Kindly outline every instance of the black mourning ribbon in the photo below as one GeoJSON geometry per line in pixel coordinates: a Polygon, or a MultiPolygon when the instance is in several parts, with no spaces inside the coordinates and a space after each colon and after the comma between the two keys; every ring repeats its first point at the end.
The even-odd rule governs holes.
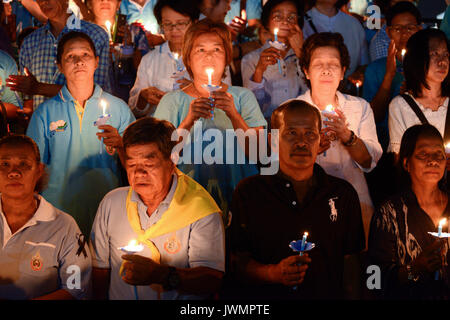
{"type": "Polygon", "coordinates": [[[80,256],[81,253],[83,253],[84,257],[87,258],[87,253],[85,248],[86,242],[87,244],[87,240],[86,238],[83,234],[79,234],[77,238],[78,238],[78,249],[76,253],[77,256],[80,256]]]}

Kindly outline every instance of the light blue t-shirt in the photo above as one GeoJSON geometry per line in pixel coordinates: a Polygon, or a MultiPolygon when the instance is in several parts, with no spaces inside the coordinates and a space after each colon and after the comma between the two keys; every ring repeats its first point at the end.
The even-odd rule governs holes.
{"type": "Polygon", "coordinates": [[[106,112],[112,116],[106,123],[118,129],[119,134],[123,133],[127,126],[135,120],[133,115],[125,102],[103,91],[99,86],[95,85],[94,94],[86,101],[81,128],[74,104],[74,99],[65,85],[58,94],[58,95],[42,103],[33,114],[26,134],[34,139],[40,149],[41,161],[47,165],[50,177],[48,187],[42,194],[50,203],[73,216],[84,234],[89,234],[92,223],[99,204],[104,195],[111,190],[121,185],[120,173],[117,164],[118,158],[108,154],[96,134],[100,130],[93,124],[102,114],[102,109],[99,105],[100,98],[106,100],[107,104],[106,112]],[[103,150],[100,155],[101,145],[103,150]]]}
{"type": "Polygon", "coordinates": [[[0,50],[0,101],[13,104],[17,106],[19,105],[17,98],[13,91],[8,87],[6,85],[6,79],[11,75],[17,75],[18,71],[17,66],[15,61],[9,54],[2,50],[0,50]]]}
{"type": "MultiPolygon", "coordinates": [[[[251,163],[246,159],[242,159],[244,152],[237,143],[235,138],[230,136],[233,132],[233,126],[231,121],[222,110],[215,108],[213,120],[200,118],[190,130],[190,139],[183,149],[183,157],[180,156],[179,169],[200,183],[213,197],[223,212],[227,212],[228,205],[231,200],[232,193],[237,184],[244,178],[258,173],[258,169],[255,163],[251,163]],[[209,131],[208,129],[219,129],[209,131]]],[[[175,90],[163,96],[155,112],[154,117],[170,121],[177,128],[188,114],[190,104],[195,98],[180,90],[175,90]]],[[[268,126],[253,93],[245,88],[232,86],[226,91],[233,96],[235,105],[240,115],[249,127],[268,126]]]]}
{"type": "MultiPolygon", "coordinates": [[[[363,90],[363,98],[370,103],[373,100],[382,84],[386,71],[386,65],[387,57],[377,59],[377,60],[369,64],[365,71],[363,90]]],[[[378,139],[384,150],[387,150],[389,142],[388,117],[388,113],[387,111],[383,121],[376,123],[378,139]]],[[[403,73],[397,71],[396,75],[395,75],[391,85],[391,88],[390,101],[396,96],[400,94],[400,88],[404,78],[403,73]]],[[[397,61],[397,68],[400,68],[401,64],[397,61]]]]}

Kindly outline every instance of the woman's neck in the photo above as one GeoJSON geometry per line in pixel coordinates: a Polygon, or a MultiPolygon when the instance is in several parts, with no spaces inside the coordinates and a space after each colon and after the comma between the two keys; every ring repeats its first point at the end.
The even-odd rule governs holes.
{"type": "Polygon", "coordinates": [[[431,88],[429,89],[422,87],[422,94],[421,98],[430,99],[438,99],[442,97],[441,83],[439,82],[440,83],[428,81],[427,80],[428,86],[431,88]]]}
{"type": "Polygon", "coordinates": [[[321,13],[329,17],[331,17],[335,16],[338,12],[338,11],[334,5],[335,4],[327,3],[329,2],[323,3],[318,2],[317,4],[316,2],[315,8],[321,13]]]}
{"type": "Polygon", "coordinates": [[[338,106],[338,100],[336,95],[336,91],[324,91],[320,90],[320,94],[315,91],[311,90],[311,98],[313,102],[320,110],[324,110],[326,106],[331,104],[335,107],[338,106]]]}
{"type": "Polygon", "coordinates": [[[8,197],[3,194],[1,197],[2,210],[4,214],[10,228],[13,234],[29,221],[35,213],[37,209],[37,201],[34,197],[34,194],[29,195],[21,198],[12,198],[8,197]]]}
{"type": "Polygon", "coordinates": [[[170,50],[172,53],[176,53],[180,54],[180,59],[181,57],[182,45],[182,43],[175,43],[168,41],[168,45],[170,50]]]}
{"type": "Polygon", "coordinates": [[[85,101],[89,99],[92,95],[94,91],[94,82],[90,81],[91,83],[86,84],[86,82],[80,81],[75,81],[71,82],[68,82],[67,85],[69,91],[73,98],[79,103],[83,106],[84,106],[85,101]]]}
{"type": "Polygon", "coordinates": [[[421,208],[428,214],[435,224],[438,222],[442,214],[443,210],[445,210],[446,204],[446,198],[443,192],[439,188],[437,184],[422,184],[424,183],[416,184],[412,183],[412,189],[414,193],[421,208]]]}

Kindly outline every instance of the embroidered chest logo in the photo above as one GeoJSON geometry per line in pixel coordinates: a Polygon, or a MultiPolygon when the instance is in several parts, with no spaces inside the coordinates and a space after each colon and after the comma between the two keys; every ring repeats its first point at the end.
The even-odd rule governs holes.
{"type": "Polygon", "coordinates": [[[50,125],[50,131],[51,135],[54,135],[56,131],[57,132],[64,132],[67,127],[67,122],[66,122],[63,120],[57,120],[59,121],[51,122],[50,125]]]}
{"type": "Polygon", "coordinates": [[[35,255],[32,257],[31,262],[31,269],[34,271],[39,271],[42,269],[43,265],[43,261],[40,255],[38,250],[35,255]]]}
{"type": "Polygon", "coordinates": [[[334,222],[337,220],[338,214],[335,204],[335,201],[333,201],[338,199],[338,197],[334,197],[329,199],[328,204],[329,204],[331,213],[330,214],[330,219],[333,223],[334,222]]]}
{"type": "Polygon", "coordinates": [[[176,238],[176,234],[174,232],[167,240],[164,244],[164,250],[170,254],[174,254],[180,251],[181,247],[181,245],[180,241],[176,238]]]}

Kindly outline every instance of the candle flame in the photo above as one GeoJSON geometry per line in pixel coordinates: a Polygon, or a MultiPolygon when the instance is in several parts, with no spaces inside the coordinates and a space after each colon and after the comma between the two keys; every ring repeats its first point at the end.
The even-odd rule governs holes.
{"type": "Polygon", "coordinates": [[[275,37],[278,33],[279,29],[277,28],[276,29],[275,27],[274,32],[275,37]]]}
{"type": "Polygon", "coordinates": [[[440,220],[439,225],[441,228],[445,223],[446,225],[447,220],[448,219],[444,218],[440,220]]]}
{"type": "Polygon", "coordinates": [[[208,68],[205,70],[209,78],[210,77],[211,77],[214,71],[214,69],[210,68],[208,68]]]}
{"type": "Polygon", "coordinates": [[[111,23],[108,19],[105,23],[106,28],[109,30],[111,30],[111,23]]]}
{"type": "Polygon", "coordinates": [[[327,105],[325,108],[325,111],[328,112],[334,112],[334,108],[333,105],[329,104],[331,105],[327,105]]]}
{"type": "Polygon", "coordinates": [[[177,61],[179,57],[179,54],[178,53],[174,53],[174,57],[177,61]]]}
{"type": "Polygon", "coordinates": [[[308,232],[304,232],[304,236],[308,237],[306,236],[308,236],[308,232]]]}
{"type": "Polygon", "coordinates": [[[242,20],[246,20],[246,18],[247,18],[245,9],[244,8],[241,12],[241,18],[242,20]]]}
{"type": "Polygon", "coordinates": [[[144,24],[144,29],[152,33],[153,34],[157,34],[157,28],[155,24],[151,23],[149,24],[144,24]]]}
{"type": "Polygon", "coordinates": [[[361,84],[360,81],[357,81],[356,83],[356,87],[359,88],[361,84]]]}
{"type": "Polygon", "coordinates": [[[446,143],[448,144],[445,144],[445,147],[444,145],[445,149],[450,149],[450,142],[446,143]]]}
{"type": "Polygon", "coordinates": [[[106,111],[107,103],[104,99],[101,99],[100,102],[100,104],[103,110],[103,113],[104,117],[106,115],[106,111]]]}
{"type": "Polygon", "coordinates": [[[402,49],[401,54],[403,58],[406,53],[406,49],[402,49]]]}
{"type": "Polygon", "coordinates": [[[138,244],[137,240],[133,239],[129,241],[128,246],[129,247],[134,247],[138,245],[138,244]]]}

